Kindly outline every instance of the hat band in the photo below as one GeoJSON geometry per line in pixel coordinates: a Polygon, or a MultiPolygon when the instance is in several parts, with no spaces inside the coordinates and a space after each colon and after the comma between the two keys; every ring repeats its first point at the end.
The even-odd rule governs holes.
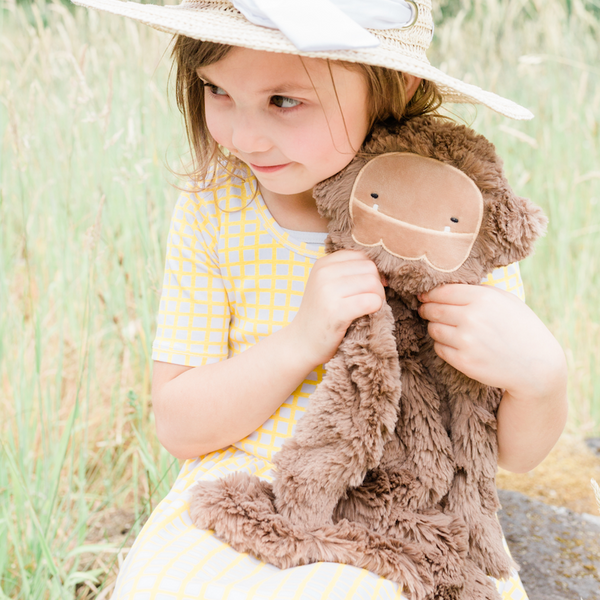
{"type": "Polygon", "coordinates": [[[347,50],[378,47],[380,41],[366,29],[399,29],[409,27],[417,20],[418,12],[415,2],[411,0],[340,0],[232,0],[233,5],[252,23],[280,31],[301,51],[314,51],[347,50]]]}

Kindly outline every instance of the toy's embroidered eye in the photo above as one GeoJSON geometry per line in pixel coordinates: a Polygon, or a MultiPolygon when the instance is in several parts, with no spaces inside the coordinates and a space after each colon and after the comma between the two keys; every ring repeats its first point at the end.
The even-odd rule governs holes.
{"type": "Polygon", "coordinates": [[[454,223],[458,223],[459,221],[459,219],[454,217],[453,216],[450,220],[454,223]]]}
{"type": "Polygon", "coordinates": [[[371,197],[375,199],[376,199],[380,196],[376,193],[371,193],[371,197]]]}

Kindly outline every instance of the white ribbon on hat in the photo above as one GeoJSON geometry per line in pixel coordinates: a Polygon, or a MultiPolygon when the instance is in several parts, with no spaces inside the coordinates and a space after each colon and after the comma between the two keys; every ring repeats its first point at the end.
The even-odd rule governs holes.
{"type": "Polygon", "coordinates": [[[300,51],[322,51],[366,48],[379,46],[379,40],[364,28],[379,29],[401,28],[413,22],[416,17],[416,4],[402,0],[232,0],[235,7],[252,23],[281,31],[300,51]]]}

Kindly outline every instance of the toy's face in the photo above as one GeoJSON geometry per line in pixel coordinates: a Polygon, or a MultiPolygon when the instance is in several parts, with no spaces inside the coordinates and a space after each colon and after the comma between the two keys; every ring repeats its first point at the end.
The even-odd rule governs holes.
{"type": "Polygon", "coordinates": [[[368,162],[359,173],[353,187],[350,204],[350,213],[353,224],[352,237],[359,244],[365,246],[382,246],[388,253],[405,260],[422,260],[439,272],[455,272],[467,259],[480,229],[483,215],[483,197],[475,183],[461,171],[443,162],[409,153],[383,154],[368,162]]]}

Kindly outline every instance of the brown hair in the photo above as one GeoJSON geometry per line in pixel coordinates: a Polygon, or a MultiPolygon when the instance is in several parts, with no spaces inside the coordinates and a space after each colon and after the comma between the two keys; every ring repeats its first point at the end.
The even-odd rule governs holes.
{"type": "MultiPolygon", "coordinates": [[[[196,69],[216,63],[227,55],[233,46],[218,43],[201,41],[180,35],[175,38],[172,54],[176,70],[175,79],[176,102],[183,116],[192,158],[186,174],[196,181],[203,181],[215,160],[219,160],[228,168],[236,165],[236,158],[223,153],[210,134],[206,125],[204,106],[204,86],[197,74],[196,69]]],[[[414,95],[407,104],[404,78],[401,72],[382,67],[354,63],[340,62],[346,68],[361,71],[365,76],[368,87],[370,122],[369,132],[378,123],[391,120],[400,121],[435,112],[442,103],[442,97],[435,83],[423,79],[414,95]]]]}

